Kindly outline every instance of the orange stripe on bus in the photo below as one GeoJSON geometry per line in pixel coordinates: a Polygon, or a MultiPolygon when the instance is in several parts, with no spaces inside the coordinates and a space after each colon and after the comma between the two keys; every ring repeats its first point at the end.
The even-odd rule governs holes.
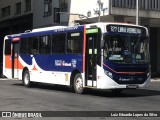
{"type": "Polygon", "coordinates": [[[19,58],[14,58],[14,68],[17,69],[23,69],[24,67],[20,62],[18,59],[19,58]]]}
{"type": "Polygon", "coordinates": [[[83,47],[83,65],[82,72],[85,72],[85,62],[86,50],[86,27],[84,27],[84,34],[83,47]]]}
{"type": "Polygon", "coordinates": [[[12,62],[10,58],[10,54],[9,56],[5,56],[5,68],[10,68],[11,70],[12,66],[12,62]]]}
{"type": "Polygon", "coordinates": [[[35,66],[35,64],[32,70],[37,70],[37,68],[35,66]]]}
{"type": "MultiPolygon", "coordinates": [[[[5,56],[5,68],[7,68],[11,69],[12,67],[12,62],[10,54],[9,56],[5,56]]],[[[24,67],[20,62],[18,59],[19,58],[14,58],[14,69],[23,69],[24,67]]]]}

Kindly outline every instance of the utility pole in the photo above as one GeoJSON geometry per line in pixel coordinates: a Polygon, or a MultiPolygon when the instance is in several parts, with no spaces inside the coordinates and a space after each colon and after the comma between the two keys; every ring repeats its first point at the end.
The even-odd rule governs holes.
{"type": "Polygon", "coordinates": [[[103,2],[100,1],[102,0],[97,0],[97,1],[99,8],[99,9],[94,12],[97,14],[98,14],[98,22],[102,21],[100,20],[101,14],[102,9],[103,11],[103,2]]]}
{"type": "Polygon", "coordinates": [[[139,0],[136,0],[136,25],[139,25],[139,0]]]}

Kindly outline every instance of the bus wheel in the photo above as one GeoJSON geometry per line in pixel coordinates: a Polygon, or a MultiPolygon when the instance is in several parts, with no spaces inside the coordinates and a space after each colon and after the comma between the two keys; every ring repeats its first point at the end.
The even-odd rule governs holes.
{"type": "Polygon", "coordinates": [[[23,80],[22,78],[23,81],[23,85],[26,87],[30,87],[31,86],[30,77],[29,71],[27,71],[29,70],[25,71],[23,75],[23,80]]]}
{"type": "Polygon", "coordinates": [[[73,82],[74,86],[73,84],[74,88],[74,91],[79,94],[82,94],[84,90],[83,86],[83,82],[81,74],[76,74],[76,76],[74,78],[74,84],[73,82]]]}

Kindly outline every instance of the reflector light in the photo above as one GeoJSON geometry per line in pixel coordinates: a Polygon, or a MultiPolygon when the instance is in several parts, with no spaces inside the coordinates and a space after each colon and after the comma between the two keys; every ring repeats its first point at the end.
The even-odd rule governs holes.
{"type": "Polygon", "coordinates": [[[12,38],[12,40],[13,42],[20,41],[20,37],[16,37],[18,38],[12,38]]]}

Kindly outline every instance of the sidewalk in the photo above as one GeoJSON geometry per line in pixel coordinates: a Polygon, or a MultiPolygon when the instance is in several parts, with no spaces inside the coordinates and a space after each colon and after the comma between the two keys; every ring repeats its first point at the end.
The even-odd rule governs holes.
{"type": "Polygon", "coordinates": [[[160,78],[151,78],[151,82],[160,82],[160,78]]]}
{"type": "Polygon", "coordinates": [[[4,78],[0,78],[0,80],[10,80],[12,79],[4,78]]]}

